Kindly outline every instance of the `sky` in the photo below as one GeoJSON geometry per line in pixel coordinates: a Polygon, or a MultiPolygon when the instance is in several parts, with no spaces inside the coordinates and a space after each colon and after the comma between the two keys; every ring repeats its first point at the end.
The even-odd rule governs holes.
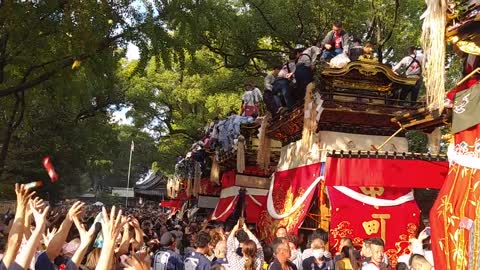
{"type": "MultiPolygon", "coordinates": [[[[112,120],[117,123],[121,124],[130,125],[132,124],[132,120],[127,118],[126,114],[130,109],[130,107],[126,107],[118,111],[114,111],[112,115],[112,120]]],[[[127,51],[126,56],[129,61],[139,59],[139,48],[130,42],[127,46],[127,51]]]]}

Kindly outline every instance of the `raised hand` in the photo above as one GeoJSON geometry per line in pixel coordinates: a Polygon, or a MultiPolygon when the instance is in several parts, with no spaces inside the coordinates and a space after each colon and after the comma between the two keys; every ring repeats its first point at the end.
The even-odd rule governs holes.
{"type": "Polygon", "coordinates": [[[35,229],[32,234],[24,248],[21,252],[16,258],[16,263],[25,270],[27,267],[30,263],[39,244],[43,232],[45,228],[49,207],[44,208],[40,207],[37,208],[32,200],[29,202],[35,222],[35,229]]]}
{"type": "Polygon", "coordinates": [[[50,207],[48,206],[44,208],[41,205],[38,207],[37,208],[32,200],[30,202],[30,207],[32,211],[33,216],[35,221],[35,230],[37,230],[37,228],[41,228],[38,230],[41,232],[43,231],[46,224],[48,211],[49,211],[50,207]]]}
{"type": "Polygon", "coordinates": [[[105,207],[102,207],[102,213],[104,221],[102,225],[102,230],[104,241],[102,251],[97,265],[96,270],[107,270],[111,268],[112,262],[115,246],[115,241],[123,226],[122,221],[122,212],[120,209],[116,215],[116,209],[114,205],[110,211],[110,215],[107,214],[105,207]]]}
{"type": "Polygon", "coordinates": [[[73,219],[75,225],[79,233],[81,242],[81,245],[85,245],[88,246],[93,239],[95,235],[95,226],[94,224],[90,227],[88,231],[86,229],[84,225],[85,224],[82,224],[79,218],[80,217],[75,216],[73,219]]]}
{"type": "Polygon", "coordinates": [[[22,206],[25,208],[26,208],[30,199],[35,193],[35,191],[31,191],[25,188],[25,187],[22,183],[21,185],[17,183],[16,185],[15,183],[15,191],[17,199],[17,207],[22,206]]]}
{"type": "Polygon", "coordinates": [[[146,254],[142,253],[141,253],[128,258],[127,259],[122,261],[122,265],[124,266],[124,269],[131,270],[147,270],[151,269],[149,265],[151,265],[150,264],[146,262],[146,254]]]}
{"type": "Polygon", "coordinates": [[[42,235],[45,246],[48,246],[50,242],[53,238],[53,237],[56,233],[57,232],[57,228],[54,227],[53,229],[47,229],[46,233],[43,233],[42,235]]]}
{"type": "Polygon", "coordinates": [[[35,193],[30,191],[23,186],[25,185],[15,184],[15,191],[17,199],[16,211],[13,223],[9,233],[7,247],[7,249],[3,258],[3,264],[8,268],[14,260],[14,259],[17,254],[21,244],[24,235],[25,227],[25,218],[27,206],[30,199],[35,193]]]}
{"type": "Polygon", "coordinates": [[[122,210],[119,210],[117,214],[116,215],[116,210],[115,206],[113,206],[110,211],[110,215],[108,215],[106,210],[105,207],[102,207],[102,211],[104,222],[102,225],[102,229],[103,235],[106,241],[109,240],[115,241],[116,238],[120,232],[123,225],[122,222],[122,210]]]}
{"type": "Polygon", "coordinates": [[[49,259],[53,261],[57,256],[59,256],[67,237],[72,225],[73,225],[74,218],[80,216],[83,211],[85,203],[77,201],[70,208],[67,213],[67,214],[58,231],[52,238],[47,248],[46,252],[49,259]]]}
{"type": "Polygon", "coordinates": [[[78,201],[72,205],[67,214],[67,218],[71,221],[73,222],[74,218],[75,217],[79,216],[83,213],[84,209],[85,203],[78,201]]]}
{"type": "Polygon", "coordinates": [[[95,235],[95,224],[92,225],[88,231],[86,230],[84,225],[81,222],[79,217],[77,216],[73,216],[73,221],[79,233],[81,242],[79,247],[75,252],[71,259],[73,263],[77,266],[77,269],[79,267],[86,253],[89,246],[95,235]]]}
{"type": "Polygon", "coordinates": [[[40,209],[44,207],[44,203],[43,199],[39,198],[40,197],[36,197],[32,200],[29,200],[33,203],[31,204],[30,203],[27,205],[26,212],[26,217],[30,217],[33,213],[33,211],[31,205],[32,205],[37,209],[40,209]]]}

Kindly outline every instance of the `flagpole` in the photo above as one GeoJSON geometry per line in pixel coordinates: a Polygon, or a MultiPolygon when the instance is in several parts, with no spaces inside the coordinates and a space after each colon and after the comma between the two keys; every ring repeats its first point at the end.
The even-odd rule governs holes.
{"type": "Polygon", "coordinates": [[[126,207],[128,207],[128,199],[130,178],[131,168],[132,155],[134,147],[134,143],[132,139],[131,145],[129,161],[128,173],[127,180],[126,198],[126,203],[125,201],[126,207]]]}

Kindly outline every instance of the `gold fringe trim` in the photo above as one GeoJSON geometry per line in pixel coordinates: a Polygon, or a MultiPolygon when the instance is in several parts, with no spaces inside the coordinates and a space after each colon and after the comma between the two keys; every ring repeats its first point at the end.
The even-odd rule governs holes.
{"type": "Polygon", "coordinates": [[[238,138],[237,147],[237,172],[239,173],[243,173],[245,170],[245,137],[242,135],[241,134],[238,138]]]}
{"type": "Polygon", "coordinates": [[[270,113],[267,112],[267,113],[263,119],[260,127],[259,130],[258,139],[259,137],[259,143],[257,151],[257,165],[262,169],[266,171],[269,170],[270,163],[271,149],[270,150],[271,144],[271,139],[266,136],[266,131],[271,117],[270,113]]]}
{"type": "Polygon", "coordinates": [[[217,159],[216,161],[216,157],[213,157],[212,160],[212,164],[210,176],[210,181],[217,184],[218,185],[220,185],[220,164],[219,166],[217,159]]]}
{"type": "Polygon", "coordinates": [[[201,177],[202,173],[200,164],[199,162],[195,162],[194,169],[194,175],[193,192],[193,196],[197,198],[199,194],[201,182],[201,177]]]}
{"type": "Polygon", "coordinates": [[[311,83],[307,86],[304,104],[304,121],[302,134],[301,145],[300,153],[302,157],[307,157],[310,150],[315,142],[315,135],[317,128],[317,123],[316,119],[317,113],[316,109],[317,105],[314,99],[315,84],[311,83]]]}
{"type": "Polygon", "coordinates": [[[422,66],[423,74],[423,79],[425,83],[426,91],[426,101],[428,109],[431,110],[439,109],[441,113],[444,107],[445,93],[445,45],[445,38],[446,16],[447,5],[446,0],[425,0],[427,5],[427,9],[423,15],[422,36],[421,38],[424,55],[422,66]]]}

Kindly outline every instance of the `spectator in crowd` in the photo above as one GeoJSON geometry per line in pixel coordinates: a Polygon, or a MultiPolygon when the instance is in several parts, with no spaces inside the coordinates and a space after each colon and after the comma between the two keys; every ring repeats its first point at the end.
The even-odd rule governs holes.
{"type": "Polygon", "coordinates": [[[238,222],[229,234],[227,241],[227,258],[230,270],[236,270],[250,269],[260,270],[262,267],[263,261],[263,249],[255,235],[249,230],[245,223],[243,225],[241,229],[239,228],[240,224],[238,222]],[[238,240],[238,243],[234,240],[238,240]]]}
{"type": "Polygon", "coordinates": [[[349,36],[347,32],[343,30],[343,26],[341,22],[334,22],[331,31],[327,33],[327,34],[321,43],[321,45],[324,50],[321,59],[328,61],[334,57],[342,53],[349,53],[349,36]]]}
{"type": "Polygon", "coordinates": [[[177,245],[176,244],[177,241],[176,236],[169,232],[162,233],[160,240],[160,248],[154,256],[153,265],[153,270],[184,270],[183,260],[176,250],[177,245]]]}
{"type": "Polygon", "coordinates": [[[224,240],[220,240],[216,245],[214,251],[215,257],[213,261],[212,259],[212,266],[220,264],[227,268],[228,268],[228,262],[226,257],[227,253],[227,248],[226,241],[224,240]]]}
{"type": "Polygon", "coordinates": [[[305,258],[302,263],[302,270],[321,270],[334,269],[334,265],[333,261],[329,252],[325,250],[325,243],[321,238],[316,238],[312,241],[311,248],[311,255],[305,258]]]}
{"type": "Polygon", "coordinates": [[[201,231],[196,234],[194,240],[194,245],[196,248],[195,252],[188,253],[184,261],[185,270],[209,270],[211,266],[211,263],[206,256],[210,255],[210,243],[211,239],[208,233],[201,231]]]}
{"type": "Polygon", "coordinates": [[[291,257],[291,253],[287,238],[277,238],[273,241],[272,246],[275,254],[275,258],[268,268],[268,270],[297,270],[296,265],[292,263],[289,259],[291,257]]]}
{"type": "Polygon", "coordinates": [[[275,235],[277,238],[286,238],[287,236],[287,231],[286,227],[282,226],[278,226],[276,230],[275,235]]]}
{"type": "Polygon", "coordinates": [[[371,259],[369,263],[363,266],[362,265],[362,270],[380,270],[387,269],[388,265],[384,262],[384,255],[385,257],[384,250],[384,241],[380,238],[373,238],[369,240],[370,244],[371,259]]]}
{"type": "Polygon", "coordinates": [[[336,270],[356,270],[360,269],[361,264],[357,259],[354,252],[354,248],[347,245],[346,245],[342,247],[341,252],[341,257],[335,264],[336,270]]]}
{"type": "Polygon", "coordinates": [[[302,252],[300,248],[298,248],[298,238],[294,235],[288,235],[287,238],[288,242],[289,240],[289,245],[291,253],[290,259],[289,260],[293,263],[294,263],[297,268],[297,270],[301,270],[302,268],[302,252]]]}

